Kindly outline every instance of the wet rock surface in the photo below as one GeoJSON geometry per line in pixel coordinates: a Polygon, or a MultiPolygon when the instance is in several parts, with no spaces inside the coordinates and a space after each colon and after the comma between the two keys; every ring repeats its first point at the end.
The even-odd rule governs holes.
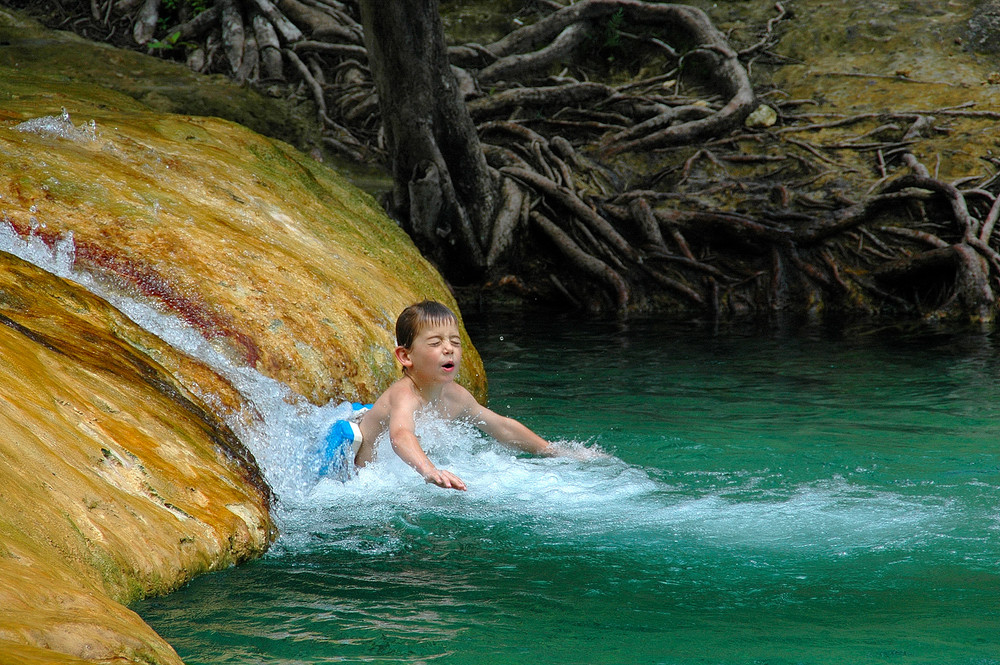
{"type": "MultiPolygon", "coordinates": [[[[98,70],[108,51],[0,10],[0,224],[6,247],[18,243],[64,257],[78,275],[184,322],[230,362],[284,383],[293,394],[317,404],[348,399],[370,399],[396,378],[392,324],[401,307],[426,296],[454,303],[442,279],[370,197],[297,149],[224,120],[159,113],[132,97],[101,86],[98,70]],[[59,47],[87,71],[86,77],[48,59],[59,47]]],[[[0,461],[0,652],[6,662],[105,662],[180,663],[178,656],[125,605],[142,596],[169,592],[198,574],[262,555],[274,536],[268,486],[227,421],[257,418],[244,397],[217,372],[138,327],[110,304],[75,283],[0,251],[0,461]]],[[[480,360],[470,344],[463,381],[482,397],[486,385],[480,360]]]]}
{"type": "Polygon", "coordinates": [[[123,604],[139,597],[168,592],[198,574],[232,565],[263,554],[274,536],[267,485],[227,425],[151,356],[158,356],[166,366],[188,367],[188,378],[223,395],[231,390],[215,375],[142,330],[103,301],[75,285],[5,253],[0,255],[0,428],[0,578],[0,649],[6,662],[61,661],[52,651],[87,660],[162,663],[180,662],[174,651],[123,604]]]}

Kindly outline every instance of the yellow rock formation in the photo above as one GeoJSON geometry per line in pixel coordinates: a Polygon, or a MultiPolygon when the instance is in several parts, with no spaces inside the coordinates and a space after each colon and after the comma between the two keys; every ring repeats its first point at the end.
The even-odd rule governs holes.
{"type": "MultiPolygon", "coordinates": [[[[72,100],[56,97],[57,109],[38,95],[28,102],[23,92],[16,102],[26,110],[0,126],[0,142],[10,179],[0,183],[0,219],[22,236],[34,235],[52,244],[72,233],[78,269],[89,271],[120,290],[155,301],[196,327],[235,363],[245,363],[320,405],[332,399],[371,400],[398,375],[392,353],[394,317],[413,300],[431,296],[455,305],[440,276],[420,257],[410,241],[371,199],[334,172],[290,147],[218,119],[158,115],[150,112],[80,108],[72,100]]],[[[486,391],[481,362],[475,352],[467,354],[462,381],[481,396],[486,391]]]]}
{"type": "Polygon", "coordinates": [[[218,376],[134,325],[111,306],[78,287],[9,255],[0,253],[0,429],[0,595],[0,662],[58,662],[56,656],[35,650],[39,647],[88,660],[107,661],[117,658],[139,662],[179,662],[174,651],[123,604],[142,596],[170,591],[197,574],[237,563],[263,553],[273,537],[266,487],[230,429],[146,352],[150,350],[171,366],[188,368],[188,377],[228,398],[235,409],[240,399],[218,376]]]}
{"type": "MultiPolygon", "coordinates": [[[[220,119],[159,114],[122,94],[94,85],[95,70],[112,61],[107,77],[128,65],[110,50],[60,33],[49,33],[0,8],[0,236],[71,250],[75,270],[90,276],[109,292],[124,293],[189,323],[234,365],[254,368],[316,404],[344,400],[370,400],[398,375],[392,354],[394,318],[404,306],[425,296],[455,304],[440,276],[375,202],[329,169],[287,146],[220,119]],[[50,57],[56,50],[70,55],[88,75],[53,68],[50,57]]],[[[214,370],[172,348],[76,284],[0,251],[0,500],[0,662],[179,662],[178,656],[124,604],[144,595],[167,592],[197,574],[259,556],[274,536],[267,488],[225,419],[254,416],[253,407],[214,370]]],[[[482,399],[486,389],[481,360],[469,344],[460,380],[482,399]]]]}

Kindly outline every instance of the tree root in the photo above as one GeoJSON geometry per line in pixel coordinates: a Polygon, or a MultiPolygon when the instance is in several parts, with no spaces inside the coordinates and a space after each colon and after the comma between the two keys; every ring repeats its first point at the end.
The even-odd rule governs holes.
{"type": "MultiPolygon", "coordinates": [[[[630,297],[630,290],[626,282],[621,275],[605,263],[580,247],[571,237],[554,223],[537,211],[532,211],[530,215],[532,220],[554,244],[561,253],[565,256],[580,270],[604,283],[613,293],[617,311],[627,311],[630,297]]],[[[602,309],[597,301],[592,301],[591,309],[598,310],[602,309]]]]}
{"type": "MultiPolygon", "coordinates": [[[[751,62],[774,46],[780,22],[791,19],[780,2],[754,42],[736,49],[702,11],[688,6],[635,0],[538,1],[540,18],[493,43],[450,46],[446,53],[479,137],[496,193],[488,221],[466,212],[448,213],[462,194],[438,153],[430,152],[402,177],[407,205],[389,207],[441,265],[460,264],[466,272],[449,274],[453,281],[516,282],[520,289],[594,310],[664,309],[715,318],[821,308],[836,311],[993,320],[1000,281],[1000,242],[994,232],[1000,213],[1000,159],[991,163],[992,175],[946,183],[917,161],[910,150],[922,137],[943,130],[939,119],[961,117],[995,123],[1000,113],[963,106],[838,116],[814,116],[805,111],[811,100],[775,102],[778,118],[772,128],[745,128],[744,121],[760,102],[747,73],[751,62]],[[616,85],[593,80],[605,50],[643,75],[616,85]],[[829,184],[845,174],[867,185],[840,190],[829,184]],[[841,138],[820,143],[815,137],[835,130],[841,138]]],[[[133,46],[187,61],[198,71],[222,73],[253,86],[283,85],[285,93],[313,104],[326,148],[354,160],[386,159],[387,130],[381,114],[357,0],[210,0],[202,13],[170,10],[159,0],[86,0],[78,24],[106,35],[111,23],[129,24],[133,46]]]]}

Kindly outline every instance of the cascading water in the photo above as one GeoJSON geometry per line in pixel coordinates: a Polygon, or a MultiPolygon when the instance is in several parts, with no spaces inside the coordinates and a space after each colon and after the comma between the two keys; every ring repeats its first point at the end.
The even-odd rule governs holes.
{"type": "MultiPolygon", "coordinates": [[[[243,419],[230,419],[230,425],[259,462],[269,483],[279,496],[291,501],[306,492],[315,481],[315,464],[309,452],[317,446],[320,438],[332,422],[350,412],[350,405],[339,404],[317,407],[296,396],[286,387],[251,368],[235,364],[193,328],[174,316],[161,311],[152,303],[118,292],[89,273],[74,269],[74,247],[72,235],[64,237],[51,247],[38,236],[21,237],[7,224],[0,224],[0,251],[5,251],[59,276],[77,283],[109,302],[136,323],[177,349],[205,363],[223,376],[254,405],[263,418],[250,428],[243,419]]],[[[211,403],[211,395],[199,395],[211,403]]]]}
{"type": "MultiPolygon", "coordinates": [[[[237,364],[190,325],[157,307],[155,302],[117,289],[112,281],[75,268],[75,247],[72,232],[49,245],[36,231],[44,228],[46,220],[32,217],[30,221],[33,233],[22,238],[9,223],[0,223],[0,250],[17,256],[51,273],[79,284],[113,305],[141,327],[159,337],[173,347],[203,362],[227,379],[255,408],[263,418],[248,425],[248,421],[240,418],[229,418],[229,424],[257,459],[273,489],[288,504],[293,504],[316,483],[316,463],[311,453],[330,424],[351,411],[348,404],[334,404],[318,407],[295,395],[285,386],[244,365],[237,364]]],[[[16,129],[72,141],[90,142],[100,140],[96,125],[92,122],[75,127],[65,110],[62,115],[35,118],[20,124],[16,129]]],[[[213,396],[201,394],[209,404],[213,396]]]]}
{"type": "MultiPolygon", "coordinates": [[[[342,484],[337,478],[318,484],[318,460],[314,452],[331,423],[350,414],[352,408],[346,403],[333,403],[319,408],[295,395],[284,385],[244,365],[235,364],[231,357],[219,351],[195,329],[175,316],[164,312],[152,301],[131,293],[124,293],[107,280],[75,268],[75,248],[72,234],[67,234],[50,246],[40,235],[21,236],[8,224],[0,222],[0,251],[5,251],[61,277],[74,281],[113,305],[137,324],[179,350],[203,362],[226,378],[255,408],[263,418],[250,427],[244,419],[232,418],[229,423],[260,464],[268,481],[280,499],[278,518],[288,518],[305,505],[314,505],[316,496],[342,484]]],[[[20,124],[16,129],[72,141],[91,142],[101,140],[94,122],[76,127],[65,110],[61,115],[35,118],[20,124]]],[[[34,231],[44,227],[45,221],[32,217],[31,222],[34,231]]],[[[439,433],[427,441],[450,440],[453,436],[439,433]]],[[[402,475],[411,481],[418,478],[408,470],[402,475]]],[[[467,443],[472,435],[467,431],[461,443],[467,443]]],[[[212,395],[201,395],[211,404],[212,395]]]]}

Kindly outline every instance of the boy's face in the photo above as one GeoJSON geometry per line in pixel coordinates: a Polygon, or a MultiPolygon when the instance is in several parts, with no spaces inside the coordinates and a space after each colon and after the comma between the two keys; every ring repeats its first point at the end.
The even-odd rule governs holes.
{"type": "Polygon", "coordinates": [[[443,383],[454,380],[457,375],[461,359],[461,339],[456,322],[426,323],[418,332],[410,348],[400,347],[396,349],[397,356],[410,376],[418,382],[443,383]]]}

